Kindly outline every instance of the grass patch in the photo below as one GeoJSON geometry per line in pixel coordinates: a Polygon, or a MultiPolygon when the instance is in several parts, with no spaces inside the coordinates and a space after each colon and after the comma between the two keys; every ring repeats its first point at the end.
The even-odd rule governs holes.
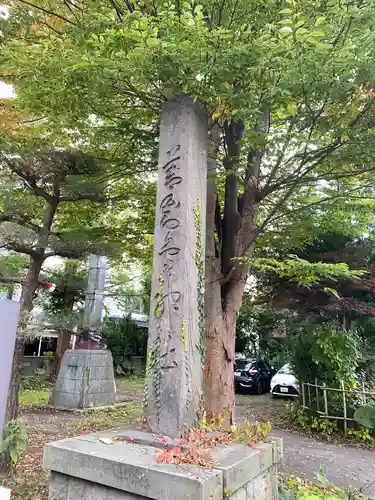
{"type": "Polygon", "coordinates": [[[46,404],[48,403],[50,395],[50,389],[40,389],[36,390],[22,389],[20,393],[20,406],[23,407],[46,404]]]}
{"type": "Polygon", "coordinates": [[[350,489],[342,489],[335,486],[326,479],[322,471],[317,471],[317,481],[312,481],[289,474],[281,473],[278,474],[279,486],[279,498],[283,500],[297,500],[301,499],[306,500],[370,500],[370,497],[363,495],[358,491],[350,489]]]}
{"type": "Polygon", "coordinates": [[[117,378],[116,380],[116,384],[119,388],[123,387],[131,389],[142,389],[144,388],[145,378],[143,377],[137,377],[133,376],[135,377],[129,377],[117,378]]]}

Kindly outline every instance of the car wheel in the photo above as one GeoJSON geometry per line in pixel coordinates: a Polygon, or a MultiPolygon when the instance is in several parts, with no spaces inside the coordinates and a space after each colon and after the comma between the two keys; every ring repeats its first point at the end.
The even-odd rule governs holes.
{"type": "Polygon", "coordinates": [[[256,393],[257,395],[261,395],[263,392],[263,386],[261,380],[259,380],[256,385],[256,393]]]}

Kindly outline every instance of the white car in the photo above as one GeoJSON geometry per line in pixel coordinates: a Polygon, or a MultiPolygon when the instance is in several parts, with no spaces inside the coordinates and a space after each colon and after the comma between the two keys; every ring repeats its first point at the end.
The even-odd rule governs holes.
{"type": "Polygon", "coordinates": [[[282,396],[299,397],[300,394],[299,389],[299,385],[297,380],[292,371],[290,364],[285,364],[272,378],[270,384],[270,392],[273,397],[282,396]]]}

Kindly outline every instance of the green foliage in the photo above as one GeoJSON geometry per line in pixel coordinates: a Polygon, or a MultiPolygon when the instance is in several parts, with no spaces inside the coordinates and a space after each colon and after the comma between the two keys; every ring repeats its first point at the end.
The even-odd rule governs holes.
{"type": "Polygon", "coordinates": [[[316,417],[314,417],[311,423],[311,429],[315,431],[324,435],[330,436],[335,432],[337,431],[337,422],[335,421],[331,421],[327,419],[316,417]]]}
{"type": "MultiPolygon", "coordinates": [[[[96,232],[106,243],[116,241],[119,249],[133,252],[139,259],[150,260],[154,205],[154,171],[157,155],[160,108],[165,99],[188,94],[205,105],[213,120],[231,132],[222,134],[218,149],[216,184],[217,248],[210,249],[218,271],[217,281],[224,279],[216,306],[225,311],[228,299],[238,312],[242,291],[236,284],[246,279],[250,254],[255,247],[257,262],[300,284],[315,283],[323,276],[351,275],[345,265],[310,264],[290,258],[284,263],[276,257],[311,241],[323,231],[340,230],[342,234],[359,236],[366,232],[374,217],[374,191],[375,137],[373,132],[375,96],[371,84],[375,78],[375,70],[371,60],[375,39],[372,23],[375,13],[373,1],[348,6],[337,0],[329,2],[291,2],[243,0],[218,3],[214,0],[179,2],[161,0],[136,2],[76,2],[52,4],[50,0],[44,0],[38,5],[23,2],[9,3],[11,13],[9,20],[1,22],[1,67],[6,80],[14,83],[19,105],[38,122],[23,131],[24,136],[39,135],[41,142],[68,147],[78,145],[104,160],[103,176],[95,176],[95,194],[99,185],[114,199],[121,198],[121,210],[113,214],[111,201],[104,220],[113,230],[102,229],[103,220],[90,202],[83,203],[84,215],[67,206],[61,214],[61,222],[69,220],[69,239],[85,243],[88,233],[96,232]]],[[[26,212],[36,203],[27,199],[26,212]]],[[[7,145],[11,141],[7,135],[2,141],[7,145]]]]}
{"type": "Polygon", "coordinates": [[[292,363],[296,377],[301,382],[313,382],[317,379],[325,382],[328,386],[332,385],[338,387],[342,380],[347,386],[354,385],[356,378],[356,370],[361,354],[359,340],[355,331],[344,331],[337,322],[330,321],[314,326],[310,326],[297,337],[294,343],[294,350],[292,359],[292,363]]]}
{"type": "Polygon", "coordinates": [[[336,421],[327,419],[317,416],[313,413],[303,408],[295,403],[290,405],[288,415],[291,423],[299,427],[305,431],[310,432],[317,433],[326,438],[330,437],[339,430],[338,426],[336,421]]]}
{"type": "Polygon", "coordinates": [[[14,422],[9,422],[5,427],[3,433],[3,438],[0,442],[0,452],[5,458],[10,460],[13,465],[17,464],[21,455],[26,451],[27,447],[28,435],[28,431],[25,427],[18,423],[14,422]]]}
{"type": "Polygon", "coordinates": [[[355,410],[354,417],[355,421],[361,425],[370,429],[375,429],[375,407],[360,407],[355,410]]]}
{"type": "Polygon", "coordinates": [[[38,389],[22,389],[20,393],[20,406],[23,408],[33,406],[37,406],[44,405],[48,404],[50,397],[51,390],[47,388],[42,388],[38,389]]]}
{"type": "Polygon", "coordinates": [[[236,331],[235,352],[245,354],[256,353],[258,348],[257,342],[258,338],[257,332],[255,331],[256,321],[254,307],[251,301],[251,297],[247,294],[245,294],[243,300],[240,312],[236,324],[236,331]]]}
{"type": "Polygon", "coordinates": [[[297,500],[301,499],[306,500],[364,500],[368,498],[359,491],[349,488],[341,489],[330,483],[323,471],[322,467],[316,472],[316,480],[315,482],[299,477],[283,474],[279,474],[279,485],[278,498],[284,500],[297,500]]]}
{"type": "Polygon", "coordinates": [[[45,390],[52,389],[52,382],[47,380],[46,379],[39,376],[31,376],[23,377],[21,380],[21,390],[27,390],[31,391],[36,390],[45,390]]]}
{"type": "Polygon", "coordinates": [[[103,338],[108,348],[112,353],[115,369],[118,374],[130,373],[131,369],[127,358],[130,356],[145,355],[147,346],[148,329],[137,326],[129,317],[126,318],[117,318],[115,319],[107,318],[104,323],[103,330],[103,338]]]}
{"type": "Polygon", "coordinates": [[[318,283],[321,278],[327,278],[333,280],[339,277],[356,277],[361,276],[362,272],[354,270],[350,270],[349,266],[343,263],[337,264],[329,264],[321,262],[311,262],[295,257],[297,258],[282,260],[282,261],[272,258],[261,258],[251,259],[250,263],[253,268],[265,272],[273,272],[281,277],[295,282],[299,285],[312,285],[318,283]]]}
{"type": "Polygon", "coordinates": [[[197,305],[198,315],[199,337],[199,341],[197,347],[201,357],[202,363],[204,363],[205,355],[205,319],[204,302],[205,280],[204,268],[205,250],[205,246],[202,240],[202,225],[200,204],[200,200],[197,199],[193,210],[194,224],[196,239],[195,264],[197,271],[197,305]]]}
{"type": "Polygon", "coordinates": [[[348,438],[352,439],[357,442],[362,443],[373,443],[374,439],[371,435],[368,428],[362,427],[358,428],[360,429],[348,429],[347,434],[348,438]]]}
{"type": "Polygon", "coordinates": [[[299,324],[298,319],[295,314],[289,311],[282,311],[266,307],[256,306],[249,295],[245,295],[244,299],[236,325],[236,352],[245,354],[250,356],[256,354],[262,356],[271,364],[280,367],[289,361],[291,349],[290,347],[291,341],[296,334],[299,324]]]}

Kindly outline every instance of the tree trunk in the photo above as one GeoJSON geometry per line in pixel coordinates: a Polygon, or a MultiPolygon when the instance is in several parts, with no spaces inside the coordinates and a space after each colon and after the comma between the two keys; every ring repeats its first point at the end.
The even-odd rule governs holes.
{"type": "Polygon", "coordinates": [[[235,332],[235,324],[227,322],[227,318],[223,311],[222,296],[222,280],[220,246],[220,241],[215,240],[215,230],[220,235],[222,230],[218,226],[220,218],[218,211],[216,180],[216,156],[219,145],[220,135],[218,130],[212,129],[208,159],[207,200],[206,235],[205,305],[206,321],[205,326],[206,358],[204,370],[204,406],[208,417],[216,417],[223,411],[226,415],[226,420],[229,425],[233,421],[235,405],[233,381],[234,346],[235,332]]]}
{"type": "Polygon", "coordinates": [[[24,343],[24,336],[27,325],[29,314],[32,308],[32,304],[35,292],[38,286],[39,275],[43,264],[43,256],[37,257],[30,257],[30,262],[26,279],[22,288],[22,292],[20,302],[20,308],[21,312],[14,353],[12,367],[12,372],[8,394],[6,417],[6,422],[17,419],[19,410],[19,393],[22,369],[23,369],[24,343]]]}
{"type": "MultiPolygon", "coordinates": [[[[227,417],[224,422],[227,426],[234,422],[235,414],[234,375],[236,322],[241,305],[249,268],[248,262],[237,262],[232,258],[237,257],[250,258],[253,252],[260,198],[259,183],[260,167],[263,151],[258,149],[249,152],[243,194],[239,196],[238,180],[236,175],[241,148],[241,141],[244,130],[244,123],[240,121],[226,124],[224,137],[227,148],[227,156],[224,161],[226,175],[223,218],[218,200],[216,180],[216,160],[220,142],[220,134],[213,138],[214,129],[211,130],[211,148],[209,152],[208,163],[206,235],[206,288],[205,297],[206,319],[206,359],[204,375],[205,407],[207,415],[217,417],[220,412],[227,417]]],[[[269,122],[268,111],[258,129],[263,130],[269,122]]]]}
{"type": "Polygon", "coordinates": [[[6,417],[6,422],[14,420],[18,417],[19,407],[19,394],[21,377],[23,366],[24,344],[25,332],[33,305],[34,295],[38,287],[40,273],[44,261],[45,250],[48,245],[49,237],[50,232],[59,201],[59,180],[54,187],[54,197],[49,201],[44,218],[43,225],[39,232],[36,248],[30,256],[29,266],[25,282],[23,283],[20,304],[20,319],[17,334],[16,344],[13,358],[11,379],[8,394],[6,417]]]}
{"type": "Polygon", "coordinates": [[[205,376],[205,408],[206,412],[209,417],[216,417],[221,413],[224,417],[224,422],[229,425],[234,422],[235,414],[234,377],[234,352],[235,330],[235,323],[226,321],[226,317],[219,316],[211,321],[206,323],[206,353],[205,376]]]}
{"type": "Polygon", "coordinates": [[[12,300],[14,292],[14,285],[9,285],[8,289],[7,290],[7,298],[8,300],[12,300]]]}
{"type": "Polygon", "coordinates": [[[57,377],[58,376],[62,359],[66,350],[70,349],[70,343],[72,331],[70,329],[60,328],[58,335],[57,346],[55,356],[53,372],[53,375],[57,377]]]}
{"type": "MultiPolygon", "coordinates": [[[[63,308],[66,313],[72,313],[75,301],[74,282],[76,280],[77,268],[77,264],[67,261],[65,266],[64,279],[64,304],[63,308]]],[[[72,331],[66,328],[60,328],[59,331],[56,351],[53,371],[53,375],[57,377],[60,367],[62,359],[66,350],[70,349],[70,343],[72,331]]]]}

